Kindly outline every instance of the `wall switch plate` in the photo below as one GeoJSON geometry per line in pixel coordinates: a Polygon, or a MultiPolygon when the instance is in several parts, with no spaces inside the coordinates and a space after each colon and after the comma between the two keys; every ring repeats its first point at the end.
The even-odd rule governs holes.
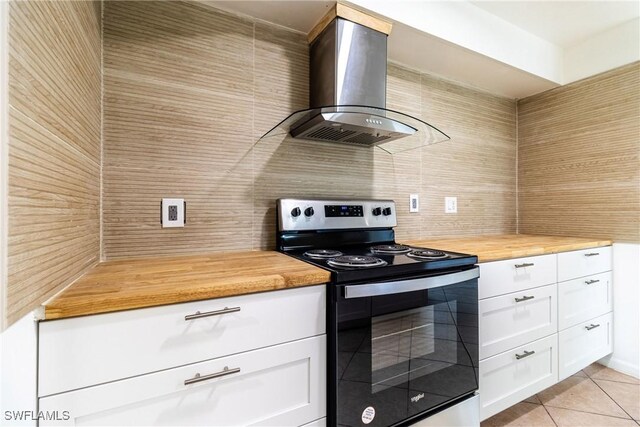
{"type": "Polygon", "coordinates": [[[410,194],[410,213],[419,212],[419,195],[417,194],[410,194]]]}
{"type": "Polygon", "coordinates": [[[445,197],[445,213],[457,213],[457,197],[445,197]]]}
{"type": "Polygon", "coordinates": [[[186,204],[184,199],[163,198],[161,202],[161,224],[163,228],[184,227],[186,220],[185,209],[186,211],[186,204]]]}

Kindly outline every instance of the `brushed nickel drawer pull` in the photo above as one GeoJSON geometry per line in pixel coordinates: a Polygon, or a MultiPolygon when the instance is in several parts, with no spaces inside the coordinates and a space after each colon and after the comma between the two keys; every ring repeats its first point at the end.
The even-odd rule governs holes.
{"type": "Polygon", "coordinates": [[[220,315],[236,312],[238,312],[242,309],[239,307],[234,307],[230,308],[226,307],[224,309],[206,312],[202,313],[198,310],[195,314],[187,315],[185,317],[185,321],[188,321],[201,318],[220,315]]]}
{"type": "Polygon", "coordinates": [[[207,375],[202,376],[197,372],[194,377],[184,381],[184,385],[188,385],[208,380],[225,376],[238,373],[242,370],[238,368],[229,369],[228,366],[225,366],[222,371],[215,373],[207,375]]]}
{"type": "Polygon", "coordinates": [[[586,282],[584,283],[588,285],[592,284],[597,283],[601,280],[595,279],[591,280],[584,281],[586,282]]]}
{"type": "Polygon", "coordinates": [[[516,296],[515,301],[517,303],[533,299],[536,297],[532,296],[524,296],[520,298],[517,298],[516,296]]]}
{"type": "Polygon", "coordinates": [[[589,331],[596,328],[600,326],[600,324],[592,324],[588,326],[585,326],[586,330],[589,331]]]}
{"type": "Polygon", "coordinates": [[[591,253],[586,253],[583,255],[588,257],[600,255],[600,253],[593,252],[591,253]]]}
{"type": "Polygon", "coordinates": [[[517,360],[519,360],[526,357],[533,355],[536,352],[534,351],[527,351],[525,350],[523,354],[516,354],[515,356],[517,360]]]}
{"type": "Polygon", "coordinates": [[[515,268],[523,268],[530,267],[534,266],[534,263],[523,263],[521,264],[515,264],[515,268]]]}

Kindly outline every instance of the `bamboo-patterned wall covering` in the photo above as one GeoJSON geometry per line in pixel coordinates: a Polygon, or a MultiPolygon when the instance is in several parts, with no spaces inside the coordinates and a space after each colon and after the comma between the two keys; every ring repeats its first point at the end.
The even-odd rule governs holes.
{"type": "Polygon", "coordinates": [[[637,62],[572,84],[518,101],[519,154],[519,232],[524,233],[610,238],[620,241],[640,242],[640,63],[637,62]]]}
{"type": "Polygon", "coordinates": [[[9,5],[9,167],[8,198],[9,212],[7,307],[5,321],[12,323],[44,301],[99,260],[101,104],[101,2],[12,1],[9,5]]]}
{"type": "Polygon", "coordinates": [[[311,142],[269,141],[253,145],[260,135],[296,109],[305,108],[308,102],[308,47],[304,35],[229,15],[196,3],[164,2],[105,2],[104,29],[104,197],[103,201],[104,257],[110,258],[274,247],[275,198],[282,197],[371,197],[396,199],[400,209],[398,233],[400,239],[445,235],[516,232],[515,103],[391,64],[388,71],[388,107],[423,117],[452,135],[452,141],[392,157],[379,150],[311,142]],[[160,229],[159,204],[161,197],[185,197],[188,205],[188,223],[185,229],[160,229]],[[458,215],[444,215],[444,196],[458,196],[458,215]],[[408,214],[409,193],[421,194],[421,214],[408,214]]]}

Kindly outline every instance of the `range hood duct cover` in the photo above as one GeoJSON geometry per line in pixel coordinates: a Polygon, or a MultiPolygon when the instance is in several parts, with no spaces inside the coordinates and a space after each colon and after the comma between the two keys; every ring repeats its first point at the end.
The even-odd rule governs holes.
{"type": "Polygon", "coordinates": [[[310,109],[296,112],[265,134],[263,138],[285,132],[295,139],[340,143],[363,146],[378,146],[392,153],[450,139],[447,135],[419,119],[399,112],[386,109],[387,45],[387,35],[378,31],[342,18],[338,16],[326,26],[310,45],[310,109]],[[414,141],[406,145],[394,145],[394,149],[384,144],[410,136],[414,141]]]}

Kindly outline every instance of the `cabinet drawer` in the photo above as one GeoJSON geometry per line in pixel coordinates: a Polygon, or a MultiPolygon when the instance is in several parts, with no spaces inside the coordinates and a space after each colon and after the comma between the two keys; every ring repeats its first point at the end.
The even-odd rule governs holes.
{"type": "Polygon", "coordinates": [[[612,276],[611,272],[607,272],[599,274],[563,282],[558,284],[559,318],[559,328],[562,330],[593,318],[607,313],[612,310],[612,276]]]}
{"type": "Polygon", "coordinates": [[[557,339],[557,333],[547,337],[481,361],[479,366],[480,384],[480,407],[481,421],[556,383],[558,378],[557,339]]]}
{"type": "Polygon", "coordinates": [[[551,284],[556,282],[556,255],[543,255],[541,256],[513,259],[480,264],[479,293],[480,299],[506,294],[527,289],[551,284]]]}
{"type": "Polygon", "coordinates": [[[214,425],[229,426],[246,425],[299,426],[324,417],[326,402],[326,336],[324,335],[182,367],[51,396],[39,399],[40,411],[69,411],[70,420],[57,422],[41,421],[39,425],[110,425],[114,426],[149,425],[214,425]],[[210,374],[224,372],[224,368],[240,370],[234,373],[186,385],[185,380],[210,374]]]}
{"type": "Polygon", "coordinates": [[[611,246],[601,247],[569,252],[558,253],[558,281],[564,281],[587,276],[611,270],[612,262],[612,256],[611,246]]]}
{"type": "Polygon", "coordinates": [[[592,319],[560,332],[559,335],[559,362],[560,366],[559,379],[561,380],[570,376],[594,362],[612,352],[612,313],[608,314],[592,319]]]}
{"type": "Polygon", "coordinates": [[[480,359],[484,359],[510,349],[552,334],[557,332],[557,285],[553,284],[524,291],[481,300],[479,306],[480,359]]]}
{"type": "Polygon", "coordinates": [[[223,356],[325,333],[325,286],[314,286],[293,289],[232,297],[53,321],[41,322],[39,328],[39,396],[44,396],[223,356]],[[199,312],[204,313],[222,310],[227,308],[240,310],[186,321],[184,317],[199,312]]]}

